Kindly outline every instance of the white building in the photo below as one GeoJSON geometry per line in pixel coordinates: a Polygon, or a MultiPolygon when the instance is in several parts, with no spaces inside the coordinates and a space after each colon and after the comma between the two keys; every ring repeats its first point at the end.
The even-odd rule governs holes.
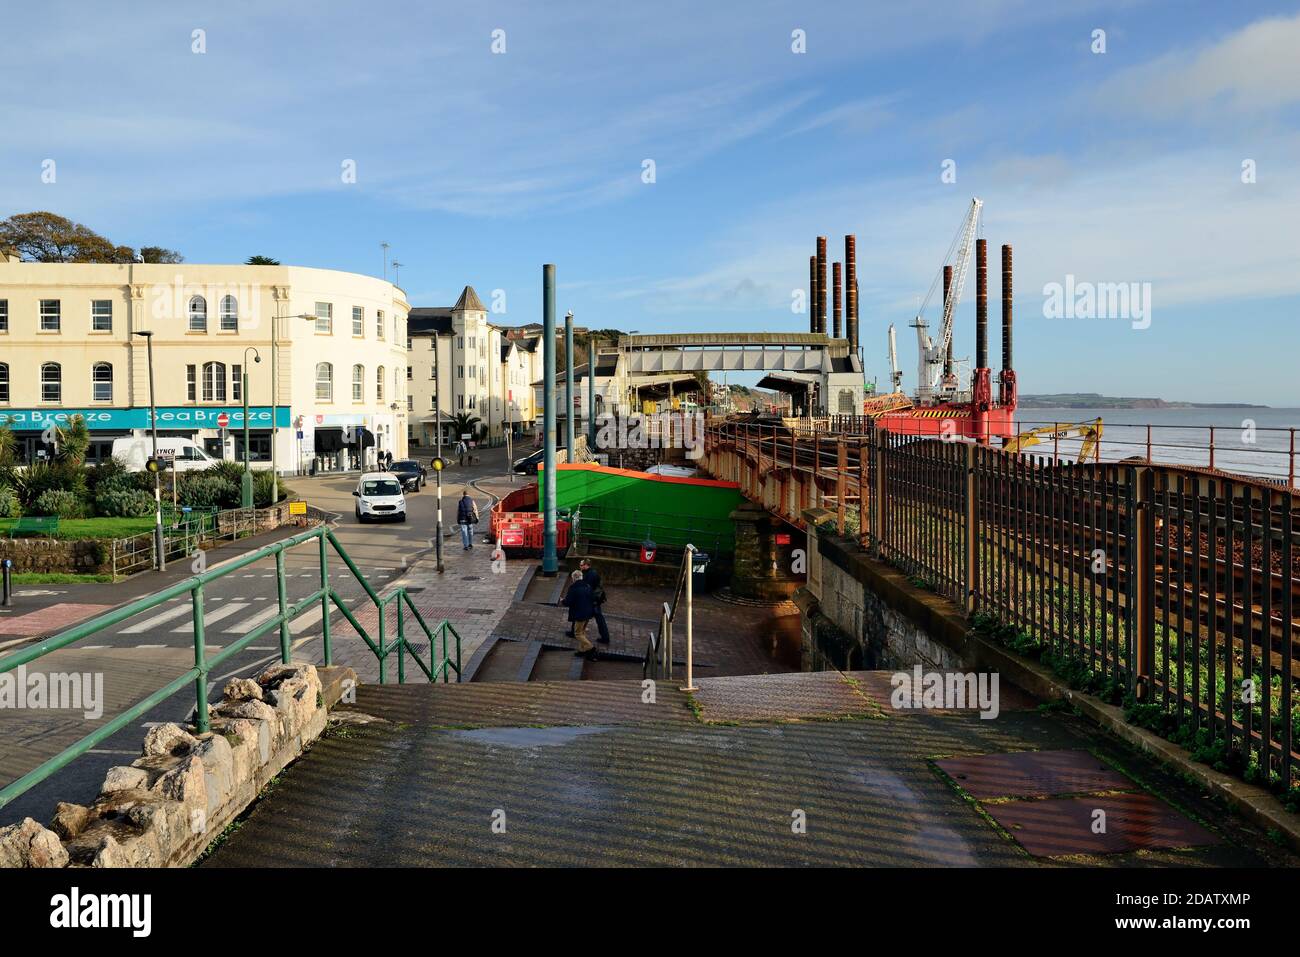
{"type": "Polygon", "coordinates": [[[251,458],[256,464],[289,473],[353,463],[378,451],[406,452],[407,420],[406,326],[408,307],[403,291],[387,281],[351,273],[291,266],[29,263],[11,256],[0,262],[0,422],[8,422],[17,436],[20,455],[35,459],[46,447],[47,428],[83,415],[92,433],[92,461],[106,455],[116,437],[148,434],[150,426],[150,340],[158,434],[192,438],[217,457],[243,458],[243,374],[247,372],[251,458]]]}
{"type": "Polygon", "coordinates": [[[475,429],[494,444],[502,440],[508,427],[515,436],[531,431],[536,416],[530,384],[540,368],[541,354],[537,337],[514,337],[514,330],[487,322],[487,311],[473,288],[467,285],[453,307],[416,307],[409,312],[409,442],[423,447],[436,446],[439,421],[444,445],[459,437],[452,423],[459,413],[478,419],[475,429]]]}

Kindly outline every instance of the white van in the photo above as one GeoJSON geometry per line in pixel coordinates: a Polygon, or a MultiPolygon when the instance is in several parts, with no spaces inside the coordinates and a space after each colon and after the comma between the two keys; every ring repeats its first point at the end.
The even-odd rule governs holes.
{"type": "MultiPolygon", "coordinates": [[[[189,438],[159,437],[157,441],[159,456],[164,462],[167,469],[171,469],[174,461],[175,470],[179,472],[206,469],[217,462],[189,438]]],[[[153,453],[153,440],[151,436],[114,439],[111,454],[125,463],[128,471],[137,472],[145,470],[147,461],[153,453]]]]}

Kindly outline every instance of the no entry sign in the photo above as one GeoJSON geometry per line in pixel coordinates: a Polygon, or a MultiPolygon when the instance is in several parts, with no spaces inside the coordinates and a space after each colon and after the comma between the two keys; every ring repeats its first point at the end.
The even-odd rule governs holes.
{"type": "Polygon", "coordinates": [[[217,416],[217,424],[219,428],[226,428],[229,423],[229,416],[223,412],[217,416]]]}

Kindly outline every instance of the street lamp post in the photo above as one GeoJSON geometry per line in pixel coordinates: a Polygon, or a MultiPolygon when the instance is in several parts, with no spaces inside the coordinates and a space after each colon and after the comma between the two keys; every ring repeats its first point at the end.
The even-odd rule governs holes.
{"type": "Polygon", "coordinates": [[[158,450],[157,423],[155,400],[153,359],[152,354],[152,331],[136,331],[132,334],[145,338],[147,346],[147,361],[149,388],[150,419],[152,439],[152,449],[151,464],[154,475],[155,495],[155,526],[154,531],[155,567],[160,571],[165,570],[165,559],[163,541],[161,507],[161,471],[157,456],[158,450]]]}
{"type": "Polygon", "coordinates": [[[241,483],[241,504],[243,508],[253,508],[253,481],[251,473],[250,457],[249,380],[247,369],[249,351],[253,353],[255,362],[260,363],[260,355],[255,347],[250,346],[245,349],[244,364],[241,370],[241,395],[243,403],[244,447],[244,471],[241,483]]]}

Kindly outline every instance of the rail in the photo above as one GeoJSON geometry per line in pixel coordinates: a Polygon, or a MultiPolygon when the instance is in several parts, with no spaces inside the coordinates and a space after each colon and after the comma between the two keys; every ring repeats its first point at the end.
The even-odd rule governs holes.
{"type": "MultiPolygon", "coordinates": [[[[689,578],[696,549],[692,544],[686,544],[675,582],[671,600],[663,603],[658,631],[650,633],[643,665],[643,677],[650,678],[666,677],[671,679],[674,660],[673,653],[673,629],[681,599],[685,593],[688,597],[692,587],[689,578]]],[[[688,602],[688,656],[693,656],[693,650],[690,646],[691,631],[689,601],[688,602]]],[[[688,664],[688,686],[690,669],[688,664]]]]}
{"type": "Polygon", "coordinates": [[[745,495],[796,524],[810,506],[826,509],[825,523],[968,612],[1087,672],[1093,684],[1166,716],[1189,740],[1208,739],[1237,754],[1253,779],[1300,787],[1300,497],[1275,483],[1180,466],[1136,462],[1068,463],[1049,456],[1014,454],[969,442],[922,439],[876,430],[866,436],[819,432],[807,439],[778,426],[728,423],[706,434],[705,462],[712,474],[738,480],[745,495]]]}
{"type": "MultiPolygon", "coordinates": [[[[1165,464],[1256,477],[1287,487],[1300,487],[1300,427],[1259,426],[1246,409],[1240,426],[1174,423],[1122,423],[1106,419],[1106,410],[1051,410],[1056,418],[1014,417],[1011,428],[1017,434],[1039,428],[1080,421],[1080,417],[1102,416],[1106,427],[1097,447],[1100,460],[1114,462],[1138,460],[1145,464],[1165,464]]],[[[875,418],[858,415],[841,415],[813,419],[786,419],[789,429],[804,438],[816,433],[824,435],[871,435],[876,429],[875,418]]],[[[1056,437],[1050,448],[1053,462],[1077,460],[1081,439],[1056,437]]]]}
{"type": "Polygon", "coordinates": [[[431,629],[402,586],[382,598],[368,582],[327,525],[320,525],[232,560],[0,658],[0,676],[89,638],[173,599],[190,595],[194,653],[194,666],[0,790],[1,808],[191,684],[195,699],[194,722],[199,733],[209,731],[208,682],[210,673],[265,635],[278,630],[281,662],[291,662],[291,622],[318,606],[321,610],[323,663],[332,666],[331,605],[339,611],[378,659],[380,684],[386,682],[386,660],[396,654],[398,683],[405,683],[407,655],[430,682],[460,680],[460,637],[448,620],[431,629]],[[277,583],[277,612],[209,658],[205,638],[205,587],[266,558],[274,558],[277,583]],[[328,554],[331,547],[361,586],[378,612],[378,629],[373,638],[330,584],[328,554]],[[284,556],[291,548],[313,542],[317,544],[319,557],[319,585],[310,595],[292,604],[288,603],[284,556]],[[421,658],[420,648],[406,637],[408,612],[428,641],[428,662],[421,658]],[[442,640],[441,656],[435,657],[436,640],[442,640]],[[390,625],[387,612],[395,607],[390,625]]]}

